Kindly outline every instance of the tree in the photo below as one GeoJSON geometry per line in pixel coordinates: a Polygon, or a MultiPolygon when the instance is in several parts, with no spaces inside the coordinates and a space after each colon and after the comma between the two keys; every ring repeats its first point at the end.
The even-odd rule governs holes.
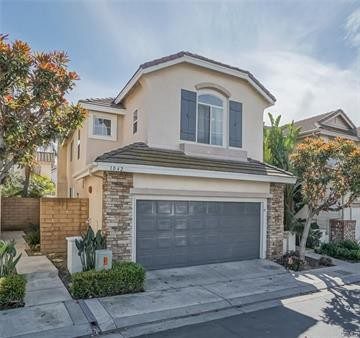
{"type": "Polygon", "coordinates": [[[28,182],[28,190],[26,196],[23,195],[24,185],[26,184],[27,178],[23,177],[18,174],[10,174],[6,179],[3,186],[2,191],[2,196],[7,197],[13,197],[17,196],[28,197],[43,197],[48,195],[52,195],[55,191],[55,184],[48,178],[31,172],[28,182]]]}
{"type": "MultiPolygon", "coordinates": [[[[294,122],[280,127],[281,115],[280,115],[275,118],[270,112],[269,115],[271,126],[264,129],[264,161],[279,168],[290,172],[293,170],[292,165],[290,160],[290,156],[294,150],[300,129],[295,126],[294,122]]],[[[285,210],[284,212],[285,228],[291,230],[294,222],[294,209],[293,196],[297,186],[286,185],[284,193],[285,210]]]]}
{"type": "Polygon", "coordinates": [[[12,43],[7,43],[7,36],[0,35],[0,183],[3,183],[13,165],[25,166],[32,162],[37,147],[46,145],[57,139],[61,139],[65,137],[82,123],[86,111],[78,105],[69,104],[65,97],[73,88],[78,77],[76,73],[67,69],[69,59],[65,53],[56,51],[47,53],[33,53],[27,43],[17,40],[12,43]]]}
{"type": "Polygon", "coordinates": [[[292,156],[292,164],[295,172],[301,184],[301,190],[305,205],[307,205],[308,210],[304,228],[300,244],[300,258],[304,260],[305,256],[305,249],[310,227],[313,217],[318,215],[322,211],[326,212],[331,211],[338,211],[350,206],[354,200],[360,196],[360,147],[351,141],[340,138],[328,141],[318,138],[311,138],[298,145],[295,152],[292,156]]]}

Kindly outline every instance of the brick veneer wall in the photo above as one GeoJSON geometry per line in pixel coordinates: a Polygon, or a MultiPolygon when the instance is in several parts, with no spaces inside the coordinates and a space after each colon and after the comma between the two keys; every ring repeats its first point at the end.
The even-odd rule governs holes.
{"type": "Polygon", "coordinates": [[[84,198],[42,198],[40,201],[40,232],[41,252],[46,253],[66,253],[67,247],[66,237],[77,236],[86,231],[88,224],[89,206],[88,199],[84,198]]]}
{"type": "Polygon", "coordinates": [[[330,219],[330,241],[349,240],[355,240],[355,236],[356,222],[355,220],[330,219]]]}
{"type": "Polygon", "coordinates": [[[272,259],[279,257],[283,254],[284,223],[284,185],[282,184],[271,183],[270,188],[270,194],[272,194],[272,197],[268,199],[267,208],[268,213],[267,220],[267,258],[272,259]]]}
{"type": "Polygon", "coordinates": [[[132,252],[132,232],[131,228],[132,218],[132,200],[130,194],[130,190],[133,186],[133,176],[131,173],[109,172],[105,172],[103,180],[103,228],[105,232],[107,240],[107,247],[112,250],[114,259],[123,260],[131,260],[132,252]]]}
{"type": "Polygon", "coordinates": [[[38,225],[39,221],[40,199],[36,198],[7,197],[1,197],[1,231],[22,230],[28,230],[29,225],[33,224],[38,225]]]}

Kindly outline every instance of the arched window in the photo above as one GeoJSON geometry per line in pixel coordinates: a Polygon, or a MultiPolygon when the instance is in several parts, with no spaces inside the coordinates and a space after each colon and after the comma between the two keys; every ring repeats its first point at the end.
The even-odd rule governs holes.
{"type": "Polygon", "coordinates": [[[198,97],[198,105],[197,128],[197,142],[206,144],[217,145],[223,145],[223,130],[224,108],[224,103],[222,99],[212,94],[199,94],[198,97]]]}

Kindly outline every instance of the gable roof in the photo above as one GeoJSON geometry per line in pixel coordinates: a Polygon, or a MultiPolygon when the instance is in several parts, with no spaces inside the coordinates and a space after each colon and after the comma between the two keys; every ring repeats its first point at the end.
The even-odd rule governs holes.
{"type": "Polygon", "coordinates": [[[186,51],[182,51],[175,54],[170,55],[150,61],[141,64],[138,69],[114,100],[115,104],[121,103],[122,100],[136,83],[142,74],[148,73],[166,67],[183,62],[186,62],[232,75],[248,81],[270,104],[274,104],[276,100],[275,96],[271,94],[269,90],[250,72],[237,67],[222,63],[218,61],[207,58],[203,56],[186,51]]]}
{"type": "Polygon", "coordinates": [[[280,180],[289,181],[294,180],[294,176],[288,172],[258,161],[250,159],[246,161],[222,160],[186,155],[183,151],[154,148],[150,147],[144,143],[139,142],[108,152],[96,158],[95,162],[100,163],[123,164],[147,166],[168,168],[197,170],[219,172],[253,175],[260,178],[262,176],[277,178],[280,180]]]}
{"type": "Polygon", "coordinates": [[[300,136],[311,133],[320,133],[323,131],[329,131],[342,134],[353,136],[358,136],[357,128],[355,126],[348,116],[345,113],[341,108],[336,110],[321,114],[305,119],[298,121],[294,123],[296,127],[301,128],[300,132],[300,136]],[[340,115],[346,122],[349,126],[348,130],[329,125],[330,124],[325,123],[330,120],[334,117],[340,115]]]}

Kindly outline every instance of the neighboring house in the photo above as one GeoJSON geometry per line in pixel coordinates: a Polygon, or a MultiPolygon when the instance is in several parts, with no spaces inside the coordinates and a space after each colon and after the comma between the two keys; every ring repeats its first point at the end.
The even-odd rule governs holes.
{"type": "MultiPolygon", "coordinates": [[[[295,126],[301,128],[299,136],[299,142],[308,137],[321,137],[327,140],[337,137],[341,137],[360,143],[360,128],[357,128],[351,120],[342,109],[326,113],[295,122],[295,126]]],[[[339,212],[321,212],[319,216],[315,218],[320,227],[323,231],[323,240],[328,242],[329,234],[329,220],[333,218],[356,220],[357,221],[355,238],[360,241],[360,201],[356,201],[351,207],[339,212]]],[[[306,209],[302,209],[298,215],[300,217],[305,218],[306,209]]]]}
{"type": "MultiPolygon", "coordinates": [[[[35,163],[32,169],[32,172],[50,179],[55,183],[57,182],[54,178],[55,162],[56,160],[55,151],[51,145],[47,147],[39,147],[36,152],[35,163]]],[[[24,168],[22,168],[16,165],[12,168],[12,172],[25,177],[25,172],[24,168]]]]}
{"type": "Polygon", "coordinates": [[[107,236],[107,244],[117,259],[135,260],[149,269],[172,267],[278,256],[282,254],[283,242],[283,185],[295,183],[295,178],[291,174],[263,163],[263,110],[275,103],[275,97],[249,72],[186,52],[176,54],[142,64],[115,98],[80,100],[81,105],[90,112],[82,127],[74,132],[59,148],[57,193],[61,197],[89,197],[90,222],[93,227],[103,229],[107,236]]]}

